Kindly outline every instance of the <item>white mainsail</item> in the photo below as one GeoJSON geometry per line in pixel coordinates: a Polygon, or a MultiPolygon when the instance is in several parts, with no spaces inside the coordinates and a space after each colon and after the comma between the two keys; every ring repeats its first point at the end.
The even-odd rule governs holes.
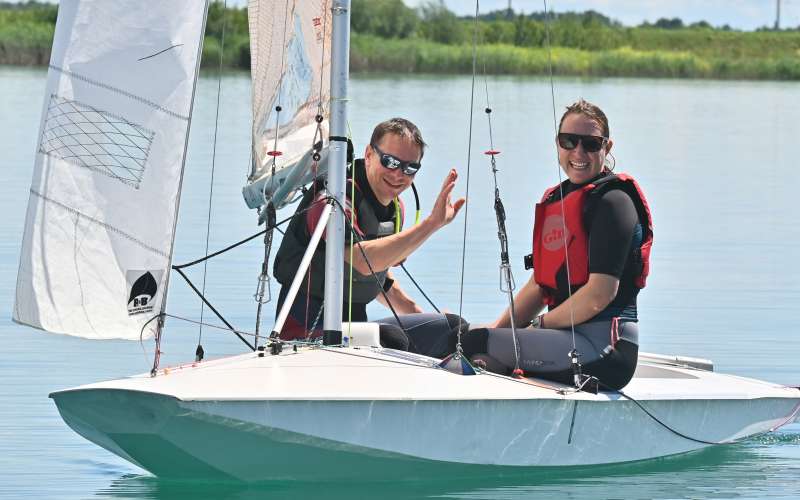
{"type": "MultiPolygon", "coordinates": [[[[161,312],[166,293],[191,112],[208,3],[194,0],[61,1],[54,38],[17,281],[14,320],[44,330],[90,338],[138,339],[143,325],[161,312]]],[[[144,331],[145,337],[155,332],[155,320],[144,331]]]]}
{"type": "Polygon", "coordinates": [[[251,0],[248,7],[251,59],[253,125],[253,167],[249,180],[259,185],[245,191],[245,197],[251,208],[257,208],[264,203],[264,192],[278,208],[283,205],[297,188],[311,180],[310,168],[313,144],[328,137],[327,117],[330,94],[331,10],[328,0],[306,0],[299,2],[280,0],[251,0]],[[319,114],[325,118],[318,131],[315,117],[319,114]],[[280,152],[280,156],[269,156],[272,151],[280,152]]]}

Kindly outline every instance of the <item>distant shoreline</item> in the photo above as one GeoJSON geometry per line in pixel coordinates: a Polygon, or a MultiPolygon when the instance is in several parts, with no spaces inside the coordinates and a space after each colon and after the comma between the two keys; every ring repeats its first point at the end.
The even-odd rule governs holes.
{"type": "MultiPolygon", "coordinates": [[[[478,71],[495,75],[550,75],[551,60],[553,75],[584,77],[624,77],[800,81],[800,30],[742,32],[707,26],[682,26],[679,20],[667,20],[656,26],[625,27],[594,12],[564,14],[545,25],[535,14],[505,17],[504,10],[481,19],[479,25],[481,42],[478,47],[478,71]],[[554,46],[548,50],[546,39],[554,46]]],[[[353,73],[385,72],[396,73],[471,74],[472,69],[471,31],[475,22],[457,18],[446,10],[431,12],[402,11],[380,12],[382,3],[354,0],[359,6],[354,12],[350,62],[353,73]]],[[[57,5],[40,3],[18,4],[12,8],[0,1],[0,65],[47,66],[57,14],[57,5]]],[[[225,10],[215,2],[209,12],[202,61],[203,69],[223,68],[249,70],[250,56],[246,9],[229,8],[225,10]],[[228,30],[223,53],[219,37],[225,25],[228,30]]]]}
{"type": "MultiPolygon", "coordinates": [[[[800,58],[739,58],[702,56],[685,51],[667,51],[663,50],[643,51],[627,47],[602,51],[591,51],[554,47],[552,53],[553,74],[557,76],[600,77],[621,77],[794,81],[800,80],[800,58]]],[[[470,74],[472,70],[472,46],[455,46],[415,40],[386,40],[355,34],[352,39],[350,63],[352,73],[380,72],[385,73],[470,74]]],[[[478,47],[478,72],[496,75],[523,75],[540,76],[549,75],[548,49],[519,47],[495,44],[478,47]]],[[[32,48],[27,51],[15,53],[12,58],[0,51],[0,64],[22,66],[47,66],[49,59],[49,47],[32,48]]],[[[204,51],[203,65],[204,72],[218,68],[218,50],[204,51]]],[[[249,70],[248,66],[224,65],[224,69],[249,70]]]]}

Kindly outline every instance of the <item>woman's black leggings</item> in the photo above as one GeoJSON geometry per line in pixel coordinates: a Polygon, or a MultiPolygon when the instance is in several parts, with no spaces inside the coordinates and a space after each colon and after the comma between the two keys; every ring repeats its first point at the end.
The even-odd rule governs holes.
{"type": "MultiPolygon", "coordinates": [[[[625,386],[633,376],[638,358],[638,324],[631,321],[602,320],[575,325],[574,347],[579,354],[582,372],[598,378],[602,387],[613,389],[619,389],[625,386]]],[[[528,375],[571,385],[574,381],[570,355],[573,348],[573,338],[571,330],[543,329],[516,329],[516,338],[519,351],[519,367],[528,375]]],[[[486,329],[480,328],[471,330],[463,337],[462,344],[465,354],[471,357],[479,354],[490,357],[489,367],[501,367],[500,371],[511,372],[516,365],[515,346],[511,328],[486,329]]]]}
{"type": "Polygon", "coordinates": [[[398,325],[396,318],[392,317],[377,320],[376,322],[382,325],[400,326],[403,328],[381,328],[381,346],[409,351],[437,358],[442,358],[454,352],[456,347],[458,331],[462,331],[462,336],[466,335],[470,324],[458,315],[447,313],[442,314],[432,313],[416,313],[398,316],[402,325],[398,325]],[[405,348],[401,347],[403,339],[405,343],[405,348]]]}

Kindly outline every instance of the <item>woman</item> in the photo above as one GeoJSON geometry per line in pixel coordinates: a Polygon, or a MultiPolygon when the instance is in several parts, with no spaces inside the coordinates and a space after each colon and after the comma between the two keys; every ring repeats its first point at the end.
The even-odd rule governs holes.
{"type": "Polygon", "coordinates": [[[609,154],[613,145],[606,116],[600,108],[582,99],[567,108],[561,120],[556,141],[560,166],[568,178],[561,184],[547,190],[536,208],[532,262],[535,272],[514,299],[516,332],[519,357],[518,364],[508,309],[489,327],[470,331],[463,343],[465,353],[492,371],[508,373],[517,366],[527,375],[572,384],[574,380],[571,354],[574,344],[583,373],[596,377],[603,388],[620,389],[630,381],[635,370],[638,356],[637,293],[644,287],[649,268],[649,255],[652,242],[652,224],[646,200],[634,179],[624,174],[613,174],[609,154]]]}

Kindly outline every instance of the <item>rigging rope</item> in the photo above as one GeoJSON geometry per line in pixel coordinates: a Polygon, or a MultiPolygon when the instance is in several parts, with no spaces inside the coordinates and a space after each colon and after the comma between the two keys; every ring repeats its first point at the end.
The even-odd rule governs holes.
{"type": "Polygon", "coordinates": [[[711,441],[695,438],[685,434],[673,428],[658,418],[641,403],[628,395],[621,390],[616,390],[616,392],[626,399],[632,402],[654,421],[667,430],[676,435],[690,441],[702,444],[713,445],[734,444],[738,440],[711,441]]]}
{"type": "MultiPolygon", "coordinates": [[[[231,245],[211,254],[206,253],[204,257],[195,260],[181,265],[173,265],[172,269],[179,273],[184,279],[193,291],[200,297],[203,304],[208,306],[221,321],[226,324],[231,331],[235,333],[238,332],[208,301],[204,295],[191,281],[182,269],[201,263],[203,263],[212,258],[228,251],[254,239],[259,236],[267,234],[274,229],[298,216],[304,215],[311,207],[296,212],[291,216],[286,218],[281,221],[268,226],[265,230],[259,232],[231,245]]],[[[158,357],[160,353],[159,340],[157,337],[156,358],[152,373],[154,373],[158,363],[158,357]]],[[[237,334],[241,340],[253,350],[257,347],[251,344],[237,334]]],[[[159,318],[163,319],[164,315],[157,315],[150,319],[145,325],[154,319],[159,318]]],[[[203,323],[201,318],[201,327],[203,323]]]]}
{"type": "MultiPolygon", "coordinates": [[[[355,224],[349,223],[351,235],[349,249],[349,267],[348,294],[348,326],[347,339],[351,338],[352,310],[353,286],[353,273],[354,267],[353,258],[354,252],[355,224]]],[[[350,195],[351,217],[353,220],[357,217],[354,205],[355,203],[355,163],[352,164],[351,171],[351,190],[350,195]]],[[[342,209],[346,217],[346,210],[342,209]]],[[[366,259],[366,254],[364,253],[365,261],[366,259]]]]}
{"type": "MultiPolygon", "coordinates": [[[[688,435],[679,431],[660,419],[642,403],[621,390],[613,390],[609,392],[616,393],[635,404],[641,411],[660,426],[672,433],[680,437],[693,442],[709,445],[723,445],[734,444],[740,441],[739,439],[716,441],[705,440],[688,435]]],[[[534,382],[530,379],[524,379],[512,378],[507,376],[486,371],[483,371],[486,375],[549,390],[566,395],[580,392],[574,389],[567,391],[561,388],[534,382]]],[[[774,427],[776,428],[794,419],[800,412],[800,405],[798,405],[788,417],[784,421],[784,422],[774,427]]],[[[601,381],[598,380],[599,385],[603,385],[601,381]]],[[[574,424],[574,413],[573,420],[572,424],[574,424]]]]}
{"type": "MultiPolygon", "coordinates": [[[[227,331],[237,333],[242,335],[256,338],[260,334],[256,333],[253,333],[240,330],[232,330],[228,327],[217,325],[210,323],[202,323],[202,325],[209,328],[227,331]]],[[[168,313],[164,313],[164,316],[182,321],[193,324],[201,324],[199,321],[184,317],[168,313]]]]}
{"type": "Polygon", "coordinates": [[[493,138],[492,121],[491,117],[492,109],[490,104],[488,79],[484,60],[483,68],[486,100],[485,112],[487,117],[490,149],[484,153],[489,156],[494,183],[494,206],[498,230],[497,234],[500,242],[500,290],[507,294],[509,305],[509,314],[515,358],[515,366],[513,372],[515,376],[520,377],[524,375],[520,367],[520,348],[516,328],[516,317],[513,292],[515,288],[514,280],[509,260],[508,239],[505,221],[505,210],[501,198],[497,178],[496,156],[501,153],[494,148],[493,138]]]}
{"type": "MultiPolygon", "coordinates": [[[[350,228],[351,233],[351,248],[357,246],[369,270],[370,274],[374,279],[378,288],[393,316],[397,322],[398,326],[407,334],[407,330],[403,325],[398,314],[395,309],[382,285],[379,278],[373,268],[366,253],[361,244],[363,239],[354,229],[353,220],[342,205],[334,197],[329,197],[329,200],[338,206],[343,212],[346,222],[350,228]],[[352,244],[355,241],[355,245],[352,244]]],[[[410,344],[416,348],[412,338],[407,335],[410,344]]]]}
{"type": "Polygon", "coordinates": [[[276,220],[276,208],[270,200],[265,207],[266,213],[266,225],[273,228],[265,231],[264,242],[264,255],[261,272],[258,280],[256,292],[254,295],[257,304],[255,330],[255,339],[254,343],[257,349],[259,339],[261,316],[261,312],[264,304],[271,301],[271,293],[269,271],[269,261],[273,239],[273,231],[276,220]],[[264,300],[265,295],[268,297],[264,300]]]}
{"type": "Polygon", "coordinates": [[[440,310],[429,297],[424,291],[405,266],[405,263],[401,263],[400,266],[407,276],[431,306],[437,313],[441,314],[440,310]]]}
{"type": "MultiPolygon", "coordinates": [[[[321,152],[324,146],[324,134],[322,128],[322,124],[324,120],[323,95],[325,55],[327,26],[328,14],[327,16],[328,4],[327,0],[323,4],[322,8],[323,12],[323,31],[320,62],[319,81],[319,92],[317,104],[317,112],[315,117],[316,127],[314,137],[312,140],[313,159],[312,168],[312,200],[315,200],[317,195],[317,182],[321,152]]],[[[315,330],[318,322],[324,310],[324,301],[320,308],[310,328],[308,322],[309,316],[310,300],[306,299],[306,304],[304,322],[304,327],[306,331],[306,340],[310,339],[311,332],[315,330]]],[[[310,297],[312,281],[310,269],[306,270],[306,298],[310,297]]]]}
{"type": "MultiPolygon", "coordinates": [[[[256,333],[255,344],[258,344],[258,335],[260,331],[261,311],[264,303],[271,301],[271,289],[269,285],[269,259],[273,240],[272,229],[268,229],[265,235],[264,244],[265,250],[260,273],[258,280],[256,293],[254,297],[257,303],[256,320],[255,329],[256,333]],[[268,297],[264,302],[264,295],[268,297]]],[[[284,72],[286,45],[285,45],[288,15],[288,0],[284,6],[283,42],[281,48],[281,60],[280,75],[277,92],[277,104],[274,108],[276,112],[274,148],[266,154],[272,158],[270,185],[270,192],[274,194],[274,187],[277,158],[283,154],[278,149],[278,140],[280,133],[280,114],[282,110],[282,85],[284,72]]],[[[273,226],[276,218],[276,207],[270,200],[264,208],[267,213],[267,226],[273,226]]],[[[318,156],[315,151],[315,167],[318,156]]],[[[262,212],[259,208],[259,217],[262,212]]]]}
{"type": "MultiPolygon", "coordinates": [[[[273,176],[271,177],[272,187],[274,187],[274,176],[277,157],[283,154],[277,149],[280,129],[280,114],[282,110],[282,86],[284,74],[286,45],[286,37],[289,8],[289,0],[286,0],[284,7],[284,18],[282,39],[281,52],[281,58],[280,75],[278,83],[277,96],[277,104],[275,108],[276,113],[275,132],[274,144],[272,151],[268,151],[266,154],[272,158],[272,172],[273,176]]],[[[294,9],[294,1],[291,8],[294,9]]]]}
{"type": "MultiPolygon", "coordinates": [[[[304,327],[308,333],[306,337],[308,341],[311,330],[308,329],[308,319],[309,315],[310,301],[306,299],[306,304],[304,322],[304,327]]],[[[306,272],[306,297],[310,297],[311,292],[312,280],[310,268],[306,272]]],[[[316,178],[317,168],[317,164],[315,161],[314,166],[314,180],[312,184],[312,200],[316,200],[317,192],[317,182],[316,178]]],[[[324,306],[324,302],[314,321],[314,327],[319,319],[319,314],[324,306]]],[[[313,201],[310,206],[314,204],[313,201]]]]}
{"type": "MultiPolygon", "coordinates": [[[[212,207],[215,172],[216,149],[219,123],[219,116],[221,96],[221,81],[225,40],[227,4],[227,0],[222,0],[222,22],[218,76],[213,140],[212,142],[211,175],[209,188],[208,209],[205,248],[205,253],[207,256],[209,250],[210,230],[212,215],[212,207]]],[[[202,346],[203,320],[204,316],[205,302],[201,300],[200,322],[197,345],[195,355],[195,360],[199,362],[204,358],[204,351],[202,346]]],[[[207,281],[207,261],[205,261],[203,269],[202,292],[205,295],[207,281]]]]}
{"type": "Polygon", "coordinates": [[[471,155],[474,110],[475,90],[475,83],[477,60],[477,40],[478,26],[479,0],[476,0],[473,37],[472,76],[470,98],[469,125],[467,155],[467,170],[465,191],[464,218],[461,257],[461,269],[459,293],[459,323],[457,333],[457,342],[455,355],[458,360],[463,354],[461,336],[463,316],[463,297],[465,272],[466,246],[468,222],[471,155]]]}
{"type": "MultiPolygon", "coordinates": [[[[184,279],[190,287],[223,323],[247,345],[254,351],[255,347],[237,334],[242,332],[234,328],[213,306],[182,270],[205,261],[229,251],[271,231],[299,216],[303,216],[315,206],[313,204],[306,208],[297,211],[290,216],[275,223],[263,230],[215,252],[185,264],[173,265],[172,269],[178,272],[184,279]]],[[[352,220],[343,206],[332,198],[327,198],[326,201],[334,201],[342,211],[350,228],[352,236],[370,271],[370,275],[375,279],[380,291],[399,326],[405,333],[406,329],[403,326],[398,314],[392,305],[388,297],[380,284],[379,279],[361,245],[362,239],[353,229],[352,220]]],[[[314,329],[321,315],[321,308],[314,322],[310,331],[314,329]]],[[[147,322],[160,318],[166,315],[157,315],[147,322]]],[[[417,285],[421,292],[425,295],[421,288],[417,285]]],[[[415,284],[417,283],[411,278],[415,284]]]]}
{"type": "MultiPolygon", "coordinates": [[[[575,324],[574,315],[574,306],[572,302],[572,287],[570,273],[570,263],[568,251],[567,240],[566,218],[563,200],[564,196],[562,175],[560,164],[558,158],[558,147],[556,144],[556,160],[559,183],[559,195],[561,200],[562,234],[565,257],[566,276],[568,297],[566,302],[568,307],[570,319],[570,326],[573,348],[569,355],[573,369],[574,383],[577,388],[581,387],[586,383],[581,372],[580,355],[577,349],[576,342],[575,324]]],[[[554,131],[557,136],[558,133],[558,126],[555,99],[552,54],[550,35],[550,17],[548,13],[547,0],[543,0],[545,25],[545,36],[548,58],[548,67],[552,106],[554,131]]]]}
{"type": "Polygon", "coordinates": [[[280,226],[292,220],[293,218],[306,213],[312,208],[310,207],[300,210],[299,210],[290,216],[265,229],[243,239],[220,250],[184,264],[177,265],[173,265],[172,269],[176,270],[190,267],[222,254],[228,251],[244,244],[258,237],[263,235],[268,231],[274,229],[279,229],[280,226]]]}
{"type": "MultiPolygon", "coordinates": [[[[184,279],[189,285],[195,293],[199,295],[204,304],[208,306],[211,311],[232,331],[236,333],[237,330],[221,315],[205,297],[194,285],[185,274],[181,269],[175,269],[184,279]]],[[[255,350],[255,346],[250,344],[246,339],[237,334],[237,335],[251,350],[255,350]]]]}

